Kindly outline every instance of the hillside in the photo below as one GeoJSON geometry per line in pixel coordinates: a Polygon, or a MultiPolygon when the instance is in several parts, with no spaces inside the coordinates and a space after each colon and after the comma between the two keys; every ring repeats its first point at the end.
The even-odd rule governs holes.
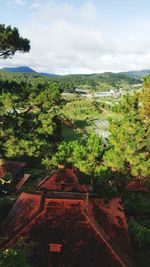
{"type": "Polygon", "coordinates": [[[121,87],[121,89],[126,90],[131,90],[131,86],[137,84],[141,83],[141,79],[131,77],[122,73],[115,73],[111,72],[88,74],[79,74],[61,75],[42,73],[37,72],[31,68],[27,66],[23,66],[25,67],[9,68],[5,68],[1,69],[0,74],[1,72],[1,79],[3,76],[10,80],[11,79],[23,79],[25,78],[24,74],[27,74],[33,79],[38,77],[40,80],[45,79],[50,80],[48,79],[52,79],[56,82],[58,82],[63,92],[74,92],[75,88],[79,88],[84,90],[88,90],[90,92],[94,91],[101,92],[113,90],[117,89],[118,91],[121,87]],[[21,75],[22,77],[19,76],[21,75]]]}
{"type": "Polygon", "coordinates": [[[150,74],[150,70],[138,70],[140,71],[135,71],[121,72],[123,74],[136,79],[141,79],[145,76],[149,74],[150,74]]]}
{"type": "MultiPolygon", "coordinates": [[[[116,73],[110,72],[98,73],[84,74],[77,74],[63,75],[61,76],[69,77],[73,77],[77,79],[83,78],[98,79],[111,79],[115,77],[119,78],[120,79],[126,79],[126,75],[127,76],[134,79],[140,79],[149,74],[150,74],[150,70],[142,70],[136,71],[132,70],[134,71],[120,72],[116,73]]],[[[1,71],[17,73],[35,73],[42,74],[40,75],[51,77],[60,76],[62,75],[57,75],[52,73],[38,72],[31,68],[27,66],[21,66],[19,67],[5,67],[1,69],[0,70],[1,71]]]]}

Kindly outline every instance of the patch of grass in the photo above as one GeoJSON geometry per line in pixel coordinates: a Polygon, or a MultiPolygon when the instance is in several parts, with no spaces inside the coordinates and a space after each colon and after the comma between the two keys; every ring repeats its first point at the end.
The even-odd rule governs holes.
{"type": "Polygon", "coordinates": [[[93,121],[88,120],[90,121],[84,120],[79,120],[75,122],[76,127],[81,130],[82,133],[85,134],[89,134],[95,131],[96,128],[94,123],[93,122],[93,121]]]}
{"type": "Polygon", "coordinates": [[[83,120],[94,119],[94,118],[99,116],[100,112],[94,105],[93,101],[88,99],[82,99],[84,100],[79,99],[81,100],[77,100],[70,102],[68,102],[63,108],[63,112],[65,116],[69,119],[73,121],[79,120],[83,120]]]}
{"type": "MultiPolygon", "coordinates": [[[[66,104],[64,105],[62,110],[65,117],[65,118],[70,120],[73,124],[73,126],[64,126],[62,130],[62,135],[64,139],[64,140],[68,141],[77,140],[81,139],[84,134],[90,134],[94,132],[98,128],[95,123],[94,121],[97,120],[108,120],[111,118],[118,118],[118,114],[111,111],[109,111],[105,108],[103,107],[102,102],[100,104],[97,100],[93,99],[88,99],[84,97],[79,97],[81,98],[72,99],[72,101],[68,100],[66,104]]],[[[103,130],[107,130],[109,129],[105,129],[103,130]]]]}
{"type": "Polygon", "coordinates": [[[66,142],[67,141],[80,140],[83,136],[83,134],[81,130],[80,129],[76,129],[72,127],[68,126],[64,126],[62,129],[62,135],[66,142]]]}

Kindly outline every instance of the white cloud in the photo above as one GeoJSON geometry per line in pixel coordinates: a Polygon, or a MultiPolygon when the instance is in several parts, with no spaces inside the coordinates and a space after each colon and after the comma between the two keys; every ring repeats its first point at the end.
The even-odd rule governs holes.
{"type": "Polygon", "coordinates": [[[26,0],[9,0],[8,3],[15,5],[15,4],[19,6],[25,6],[26,4],[26,0]]]}
{"type": "Polygon", "coordinates": [[[26,2],[27,1],[21,0],[15,0],[15,3],[19,5],[24,5],[26,2]]]}
{"type": "MultiPolygon", "coordinates": [[[[4,64],[11,65],[29,65],[37,70],[58,73],[71,73],[112,71],[116,71],[134,69],[150,68],[150,21],[136,21],[137,25],[133,25],[126,31],[122,32],[120,27],[120,31],[113,32],[102,19],[96,8],[96,6],[93,1],[88,1],[78,7],[67,3],[59,3],[56,1],[47,1],[45,5],[41,5],[40,1],[36,0],[31,2],[29,8],[31,13],[29,19],[21,30],[22,35],[28,37],[31,41],[31,52],[28,54],[18,54],[11,60],[6,60],[4,64]],[[139,32],[140,29],[144,30],[139,32]]],[[[14,0],[22,4],[26,1],[20,0],[14,0]]]]}
{"type": "Polygon", "coordinates": [[[37,1],[35,2],[33,2],[29,7],[30,10],[37,10],[41,8],[41,4],[37,1]]]}

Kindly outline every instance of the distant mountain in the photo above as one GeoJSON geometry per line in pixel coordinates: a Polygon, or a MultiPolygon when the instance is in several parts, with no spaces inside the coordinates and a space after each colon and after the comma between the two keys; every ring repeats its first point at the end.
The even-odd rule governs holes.
{"type": "Polygon", "coordinates": [[[18,73],[18,72],[21,73],[36,73],[36,71],[35,71],[29,67],[25,66],[21,66],[23,67],[6,67],[1,69],[1,71],[9,72],[18,73]]]}
{"type": "Polygon", "coordinates": [[[15,73],[26,73],[37,74],[49,77],[55,77],[59,75],[47,73],[41,73],[37,72],[31,68],[27,66],[22,66],[20,67],[6,67],[1,69],[0,71],[10,72],[15,73]]]}
{"type": "Polygon", "coordinates": [[[141,70],[137,71],[133,71],[123,72],[120,73],[128,76],[132,78],[141,79],[145,76],[149,74],[150,74],[150,70],[141,70]]]}
{"type": "MultiPolygon", "coordinates": [[[[100,73],[86,74],[68,75],[66,76],[83,76],[87,77],[94,76],[96,77],[97,76],[105,77],[110,76],[124,75],[129,77],[132,78],[140,80],[141,79],[145,76],[149,74],[150,74],[150,70],[142,70],[138,71],[131,71],[115,73],[111,72],[100,73]]],[[[37,74],[49,77],[54,77],[61,76],[51,73],[45,73],[37,72],[31,68],[27,66],[23,66],[19,67],[7,67],[0,69],[0,71],[10,72],[17,73],[26,73],[37,74]]]]}

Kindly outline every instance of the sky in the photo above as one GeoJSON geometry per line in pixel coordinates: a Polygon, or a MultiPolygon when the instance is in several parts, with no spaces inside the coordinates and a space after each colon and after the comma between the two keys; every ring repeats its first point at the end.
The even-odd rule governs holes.
{"type": "Polygon", "coordinates": [[[0,23],[18,28],[21,36],[30,39],[31,49],[29,53],[17,53],[12,59],[0,60],[0,67],[25,66],[29,66],[35,70],[41,72],[64,74],[87,73],[99,73],[107,71],[111,71],[115,72],[133,70],[150,69],[150,0],[56,0],[0,0],[0,23]]]}

